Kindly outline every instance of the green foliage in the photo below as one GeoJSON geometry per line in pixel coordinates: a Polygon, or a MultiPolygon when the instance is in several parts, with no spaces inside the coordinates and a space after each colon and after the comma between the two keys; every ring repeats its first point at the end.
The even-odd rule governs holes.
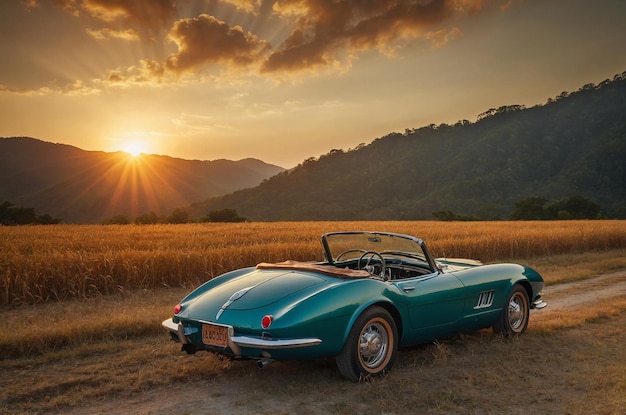
{"type": "Polygon", "coordinates": [[[438,220],[443,221],[475,221],[479,218],[462,215],[459,215],[453,212],[448,210],[449,211],[443,211],[433,212],[433,216],[438,220]]]}
{"type": "Polygon", "coordinates": [[[175,224],[181,224],[188,223],[192,222],[189,213],[186,209],[182,208],[176,208],[166,219],[166,223],[175,224]]]}
{"type": "Polygon", "coordinates": [[[511,220],[543,220],[547,219],[549,213],[545,207],[549,200],[541,197],[531,196],[515,203],[514,210],[510,217],[511,220]]]}
{"type": "Polygon", "coordinates": [[[550,219],[602,219],[600,206],[592,201],[583,197],[577,196],[572,196],[574,197],[565,198],[558,200],[549,205],[547,209],[550,214],[550,219]]]}
{"type": "Polygon", "coordinates": [[[112,224],[121,225],[126,225],[131,223],[131,221],[129,217],[123,214],[119,214],[107,219],[104,219],[101,223],[101,224],[106,225],[114,225],[112,224]]]}
{"type": "Polygon", "coordinates": [[[151,211],[151,212],[143,214],[135,218],[134,223],[137,224],[156,224],[164,222],[164,219],[159,217],[154,211],[151,211]]]}
{"type": "Polygon", "coordinates": [[[222,209],[209,212],[206,216],[200,219],[200,222],[245,222],[247,219],[239,215],[236,210],[227,208],[222,209]]]}
{"type": "Polygon", "coordinates": [[[43,225],[58,224],[62,220],[54,218],[48,214],[41,215],[37,215],[34,208],[18,207],[7,201],[0,203],[0,225],[10,226],[13,225],[20,225],[39,224],[43,225]]]}
{"type": "Polygon", "coordinates": [[[529,197],[519,201],[515,204],[515,208],[510,217],[511,220],[558,220],[581,219],[598,219],[602,218],[599,205],[588,199],[578,196],[563,198],[548,204],[548,200],[540,197],[529,197]]]}
{"type": "Polygon", "coordinates": [[[166,224],[183,224],[196,222],[191,217],[187,209],[185,208],[175,208],[170,215],[164,216],[159,216],[153,211],[138,216],[133,220],[128,216],[124,214],[119,214],[101,221],[101,224],[129,224],[133,223],[137,225],[166,224]]]}
{"type": "MultiPolygon", "coordinates": [[[[209,199],[195,207],[197,216],[204,212],[232,207],[252,221],[307,220],[415,220],[432,218],[432,212],[449,212],[462,211],[464,216],[485,220],[519,215],[519,208],[526,213],[533,207],[531,201],[519,207],[514,206],[520,201],[532,197],[548,200],[559,200],[577,195],[598,204],[602,216],[609,218],[626,218],[626,73],[596,85],[589,84],[572,93],[564,93],[542,105],[529,108],[519,105],[509,105],[483,112],[474,123],[464,120],[451,125],[432,125],[390,134],[350,150],[334,150],[316,159],[310,158],[294,168],[266,180],[257,187],[241,190],[225,196],[209,199]]],[[[562,207],[560,217],[577,217],[580,208],[562,207]]],[[[559,213],[540,210],[536,212],[559,218],[559,213]]],[[[588,217],[596,211],[582,214],[588,217]]]]}

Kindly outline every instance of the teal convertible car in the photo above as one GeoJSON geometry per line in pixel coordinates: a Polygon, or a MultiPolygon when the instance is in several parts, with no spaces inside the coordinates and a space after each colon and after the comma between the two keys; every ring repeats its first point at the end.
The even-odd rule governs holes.
{"type": "Polygon", "coordinates": [[[236,358],[256,359],[261,368],[274,360],[309,359],[335,357],[340,373],[352,381],[383,374],[391,368],[399,348],[446,338],[456,334],[489,327],[504,335],[519,335],[527,329],[530,309],[546,307],[540,294],[545,282],[533,268],[515,264],[484,265],[478,261],[459,259],[433,259],[422,239],[405,235],[382,232],[336,232],[322,235],[322,243],[326,258],[325,262],[298,262],[262,263],[254,267],[232,271],[212,279],[195,289],[174,307],[174,317],[161,323],[174,340],[182,343],[182,350],[190,353],[206,350],[236,358]]]}

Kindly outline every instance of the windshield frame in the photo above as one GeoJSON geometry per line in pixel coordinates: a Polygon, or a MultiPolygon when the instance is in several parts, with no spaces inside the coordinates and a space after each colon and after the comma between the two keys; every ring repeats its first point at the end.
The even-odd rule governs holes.
{"type": "Polygon", "coordinates": [[[338,257],[347,252],[356,252],[353,256],[342,259],[342,261],[358,258],[364,251],[375,251],[387,257],[400,256],[427,264],[433,272],[439,270],[428,250],[423,240],[409,235],[386,232],[362,231],[349,231],[345,232],[329,232],[321,236],[325,257],[329,264],[336,265],[338,257]]]}

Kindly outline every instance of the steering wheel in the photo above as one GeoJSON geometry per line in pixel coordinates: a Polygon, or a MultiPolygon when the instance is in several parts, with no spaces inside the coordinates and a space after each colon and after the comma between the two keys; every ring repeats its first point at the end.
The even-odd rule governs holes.
{"type": "Polygon", "coordinates": [[[362,253],[366,252],[365,250],[361,249],[350,249],[341,253],[336,257],[335,262],[340,260],[341,257],[350,253],[357,252],[362,252],[362,253]]]}
{"type": "Polygon", "coordinates": [[[385,261],[382,255],[375,251],[365,251],[360,257],[357,263],[357,268],[367,270],[371,275],[379,277],[384,279],[386,267],[385,266],[385,261]],[[367,261],[363,267],[361,267],[361,263],[367,256],[367,261]],[[374,258],[378,259],[380,263],[371,263],[374,258]],[[381,271],[377,272],[376,271],[378,267],[381,271]]]}

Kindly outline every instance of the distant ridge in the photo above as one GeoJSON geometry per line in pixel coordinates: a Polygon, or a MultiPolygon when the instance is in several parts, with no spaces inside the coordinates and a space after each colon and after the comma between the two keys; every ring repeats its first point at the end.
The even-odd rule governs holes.
{"type": "Polygon", "coordinates": [[[46,213],[61,219],[63,223],[97,223],[108,217],[120,214],[127,215],[132,218],[145,213],[154,212],[160,215],[170,213],[172,209],[188,205],[199,200],[256,185],[276,174],[282,172],[283,168],[250,158],[234,161],[220,159],[213,161],[186,160],[165,156],[143,154],[134,158],[123,152],[108,153],[97,151],[86,151],[70,145],[52,143],[28,137],[0,138],[0,200],[35,209],[38,214],[46,213]]]}
{"type": "Polygon", "coordinates": [[[476,122],[461,120],[453,125],[431,125],[385,136],[347,151],[335,149],[317,159],[308,159],[296,167],[275,176],[256,187],[209,199],[196,206],[196,213],[223,208],[234,209],[247,218],[260,221],[291,220],[400,220],[433,219],[436,212],[452,212],[456,215],[484,220],[508,219],[517,201],[532,197],[555,201],[573,197],[586,199],[600,206],[603,216],[609,218],[626,218],[626,71],[597,85],[589,84],[572,93],[565,92],[541,105],[529,108],[519,105],[509,105],[490,109],[479,115],[476,122]]]}

